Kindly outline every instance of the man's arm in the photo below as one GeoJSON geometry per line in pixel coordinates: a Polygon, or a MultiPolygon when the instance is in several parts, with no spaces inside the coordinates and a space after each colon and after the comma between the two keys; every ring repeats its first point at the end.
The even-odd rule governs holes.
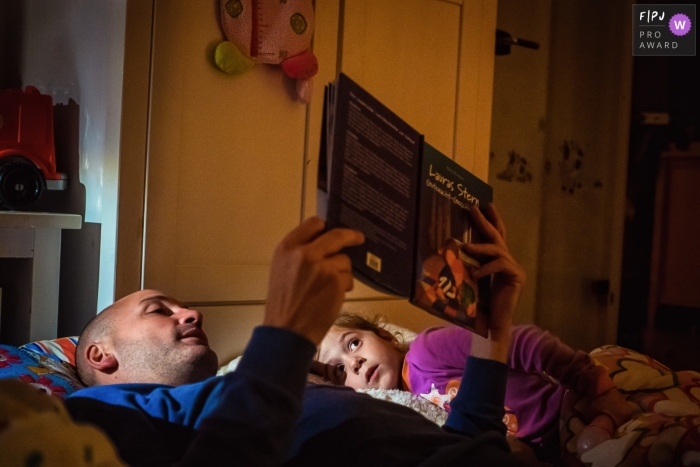
{"type": "Polygon", "coordinates": [[[206,387],[196,395],[195,406],[202,407],[198,419],[187,421],[196,425],[196,435],[177,466],[221,466],[233,462],[237,465],[278,465],[286,458],[293,435],[293,429],[301,412],[301,401],[310,361],[315,351],[315,346],[307,339],[287,330],[275,327],[261,326],[256,329],[235,372],[208,381],[212,388],[206,387]]]}
{"type": "Polygon", "coordinates": [[[274,252],[263,326],[255,330],[257,334],[269,334],[266,339],[252,340],[246,349],[237,370],[229,379],[246,378],[244,386],[234,380],[226,386],[225,397],[197,429],[198,433],[181,465],[202,465],[201,456],[205,453],[211,461],[210,465],[222,465],[234,455],[237,465],[274,465],[283,462],[291,443],[294,428],[301,411],[301,401],[305,381],[315,349],[338,315],[346,292],[352,289],[353,282],[350,259],[340,251],[344,248],[361,244],[365,240],[361,233],[348,229],[335,229],[324,233],[325,224],[321,219],[314,217],[306,220],[284,238],[274,252]],[[240,393],[254,393],[257,389],[260,393],[255,405],[239,399],[240,393]],[[279,338],[288,344],[269,352],[266,348],[280,343],[279,338]],[[291,358],[297,365],[284,364],[291,358]],[[270,387],[279,389],[276,396],[270,387]]]}
{"type": "Polygon", "coordinates": [[[469,436],[477,436],[489,430],[496,430],[505,435],[505,427],[502,422],[508,366],[506,365],[511,338],[512,318],[525,282],[525,272],[509,253],[505,241],[505,227],[493,205],[489,204],[486,209],[489,220],[476,208],[472,208],[470,212],[473,222],[487,240],[485,243],[464,245],[467,253],[483,258],[482,266],[474,271],[473,275],[476,280],[492,275],[490,311],[488,337],[473,335],[471,349],[458,395],[451,401],[451,411],[445,426],[469,436]]]}
{"type": "Polygon", "coordinates": [[[306,220],[284,238],[275,251],[272,264],[264,320],[264,325],[287,329],[308,339],[315,345],[319,344],[337,317],[345,297],[345,293],[353,288],[352,266],[349,257],[340,251],[345,248],[362,244],[365,238],[360,232],[349,229],[334,229],[324,233],[325,222],[316,216],[306,220]]]}

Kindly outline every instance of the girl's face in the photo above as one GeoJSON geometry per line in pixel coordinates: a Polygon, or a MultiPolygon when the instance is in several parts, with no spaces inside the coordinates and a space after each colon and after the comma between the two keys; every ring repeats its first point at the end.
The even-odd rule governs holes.
{"type": "Polygon", "coordinates": [[[319,361],[326,364],[333,366],[338,376],[335,380],[345,379],[344,384],[355,389],[395,389],[400,387],[399,382],[403,357],[402,353],[397,349],[394,342],[383,339],[371,331],[342,328],[333,326],[324,339],[319,347],[319,361]]]}

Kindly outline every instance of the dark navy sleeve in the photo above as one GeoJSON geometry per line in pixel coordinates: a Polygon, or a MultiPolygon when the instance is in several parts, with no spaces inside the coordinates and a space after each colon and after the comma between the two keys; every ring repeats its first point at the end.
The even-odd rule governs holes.
{"type": "Polygon", "coordinates": [[[294,428],[301,413],[301,402],[311,361],[316,349],[311,342],[294,333],[274,327],[257,327],[246,349],[236,371],[222,377],[225,381],[220,400],[206,402],[207,406],[214,404],[210,409],[205,408],[206,416],[198,424],[195,437],[182,461],[175,465],[186,466],[225,465],[234,460],[237,465],[280,465],[288,454],[293,437],[294,428]]]}
{"type": "Polygon", "coordinates": [[[471,437],[476,437],[488,431],[495,430],[505,436],[506,428],[502,421],[505,413],[504,404],[508,370],[508,366],[501,362],[469,356],[467,362],[459,392],[451,402],[451,411],[445,424],[446,428],[456,431],[471,437]]]}

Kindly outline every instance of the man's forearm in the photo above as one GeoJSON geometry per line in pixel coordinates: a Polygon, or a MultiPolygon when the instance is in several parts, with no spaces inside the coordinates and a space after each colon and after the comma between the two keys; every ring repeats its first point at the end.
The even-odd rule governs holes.
{"type": "Polygon", "coordinates": [[[261,326],[255,329],[253,336],[235,372],[224,375],[218,384],[223,387],[214,396],[214,401],[207,400],[205,406],[208,412],[197,425],[197,434],[178,467],[226,465],[234,458],[238,465],[279,465],[286,458],[296,424],[301,411],[302,398],[309,366],[316,347],[311,342],[291,331],[272,327],[261,326]]]}
{"type": "Polygon", "coordinates": [[[471,344],[471,354],[468,358],[459,392],[451,403],[451,411],[445,426],[450,429],[457,431],[471,437],[475,437],[487,431],[495,430],[505,436],[505,426],[502,422],[504,414],[504,404],[506,384],[508,370],[507,363],[511,338],[511,327],[509,322],[505,323],[501,321],[495,329],[490,329],[487,339],[474,333],[471,344]]]}
{"type": "Polygon", "coordinates": [[[478,358],[472,355],[468,358],[459,392],[451,402],[450,411],[445,427],[471,437],[476,437],[488,431],[497,431],[505,436],[506,428],[502,421],[505,412],[503,403],[504,401],[508,368],[505,363],[492,359],[478,358]]]}

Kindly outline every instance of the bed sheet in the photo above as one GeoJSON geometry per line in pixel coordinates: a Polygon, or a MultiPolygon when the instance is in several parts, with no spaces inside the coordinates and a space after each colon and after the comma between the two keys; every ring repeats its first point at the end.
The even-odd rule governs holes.
{"type": "Polygon", "coordinates": [[[604,366],[618,389],[624,396],[633,409],[633,418],[617,430],[613,437],[579,456],[576,450],[578,436],[586,425],[582,419],[587,401],[571,391],[565,396],[562,408],[560,431],[564,465],[570,467],[644,467],[683,466],[700,465],[700,373],[693,371],[674,371],[647,356],[619,346],[609,345],[595,350],[590,354],[598,364],[604,366]]]}

